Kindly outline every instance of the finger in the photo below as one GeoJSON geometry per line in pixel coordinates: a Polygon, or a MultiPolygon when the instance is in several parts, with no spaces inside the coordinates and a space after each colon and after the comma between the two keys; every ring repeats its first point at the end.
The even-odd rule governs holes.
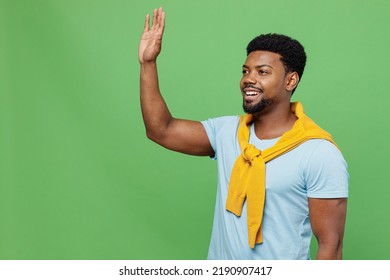
{"type": "Polygon", "coordinates": [[[160,18],[160,24],[159,24],[161,32],[163,33],[164,32],[165,24],[165,13],[163,10],[160,18]]]}
{"type": "Polygon", "coordinates": [[[153,13],[152,28],[150,29],[155,30],[157,26],[157,9],[154,9],[153,13]]]}
{"type": "Polygon", "coordinates": [[[160,7],[157,11],[156,20],[156,24],[155,26],[156,30],[160,30],[161,28],[161,19],[163,11],[162,7],[160,7]]]}
{"type": "Polygon", "coordinates": [[[160,31],[164,30],[164,24],[165,14],[161,6],[157,11],[156,24],[156,28],[159,32],[160,31]]]}
{"type": "Polygon", "coordinates": [[[144,26],[144,32],[147,32],[149,29],[150,16],[151,15],[147,14],[145,19],[144,26]]]}
{"type": "Polygon", "coordinates": [[[157,11],[156,20],[156,30],[159,30],[160,28],[160,22],[162,10],[161,6],[157,11]]]}

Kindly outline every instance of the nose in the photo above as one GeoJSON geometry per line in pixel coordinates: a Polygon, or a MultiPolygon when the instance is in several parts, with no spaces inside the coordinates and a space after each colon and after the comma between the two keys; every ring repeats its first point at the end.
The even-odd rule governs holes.
{"type": "Polygon", "coordinates": [[[244,85],[250,84],[252,85],[256,84],[256,80],[254,76],[250,71],[249,73],[248,73],[242,77],[242,80],[241,80],[244,85]]]}

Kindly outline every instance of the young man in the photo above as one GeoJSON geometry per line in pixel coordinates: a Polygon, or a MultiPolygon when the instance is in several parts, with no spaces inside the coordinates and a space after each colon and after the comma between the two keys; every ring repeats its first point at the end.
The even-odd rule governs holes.
{"type": "Polygon", "coordinates": [[[218,160],[218,189],[213,228],[208,259],[308,259],[312,231],[318,240],[317,259],[341,259],[348,191],[348,176],[346,162],[329,134],[318,126],[304,114],[302,104],[289,102],[303,74],[306,58],[304,50],[300,43],[286,36],[275,34],[260,35],[249,43],[240,86],[243,98],[243,109],[247,114],[243,117],[233,116],[216,118],[201,122],[173,118],[159,90],[156,60],[160,53],[165,21],[165,12],[161,8],[154,11],[151,27],[149,15],[146,16],[144,30],[139,47],[141,105],[147,136],[152,140],[169,149],[187,154],[213,157],[218,160]]]}

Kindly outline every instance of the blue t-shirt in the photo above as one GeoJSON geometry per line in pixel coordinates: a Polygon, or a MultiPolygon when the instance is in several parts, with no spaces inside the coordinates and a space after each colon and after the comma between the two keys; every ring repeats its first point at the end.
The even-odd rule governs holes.
{"type": "MultiPolygon", "coordinates": [[[[256,244],[255,249],[250,248],[248,243],[246,202],[244,204],[241,217],[238,217],[226,210],[225,206],[231,172],[235,161],[241,152],[237,137],[237,132],[239,121],[238,115],[211,119],[202,122],[215,153],[214,159],[218,161],[218,185],[213,226],[208,259],[310,259],[310,244],[312,233],[309,219],[308,198],[335,198],[348,197],[348,185],[349,177],[345,160],[336,146],[327,140],[319,139],[313,139],[305,142],[289,152],[278,157],[266,163],[266,195],[264,213],[262,225],[263,235],[263,244],[256,244]]],[[[263,140],[256,137],[252,124],[249,142],[261,150],[272,147],[279,139],[263,140]]]]}

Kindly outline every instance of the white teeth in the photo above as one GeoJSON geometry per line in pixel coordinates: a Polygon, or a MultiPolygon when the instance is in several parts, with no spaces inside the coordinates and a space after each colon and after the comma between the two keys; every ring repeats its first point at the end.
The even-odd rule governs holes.
{"type": "Polygon", "coordinates": [[[248,96],[254,96],[258,94],[256,91],[248,91],[244,93],[248,96]]]}

